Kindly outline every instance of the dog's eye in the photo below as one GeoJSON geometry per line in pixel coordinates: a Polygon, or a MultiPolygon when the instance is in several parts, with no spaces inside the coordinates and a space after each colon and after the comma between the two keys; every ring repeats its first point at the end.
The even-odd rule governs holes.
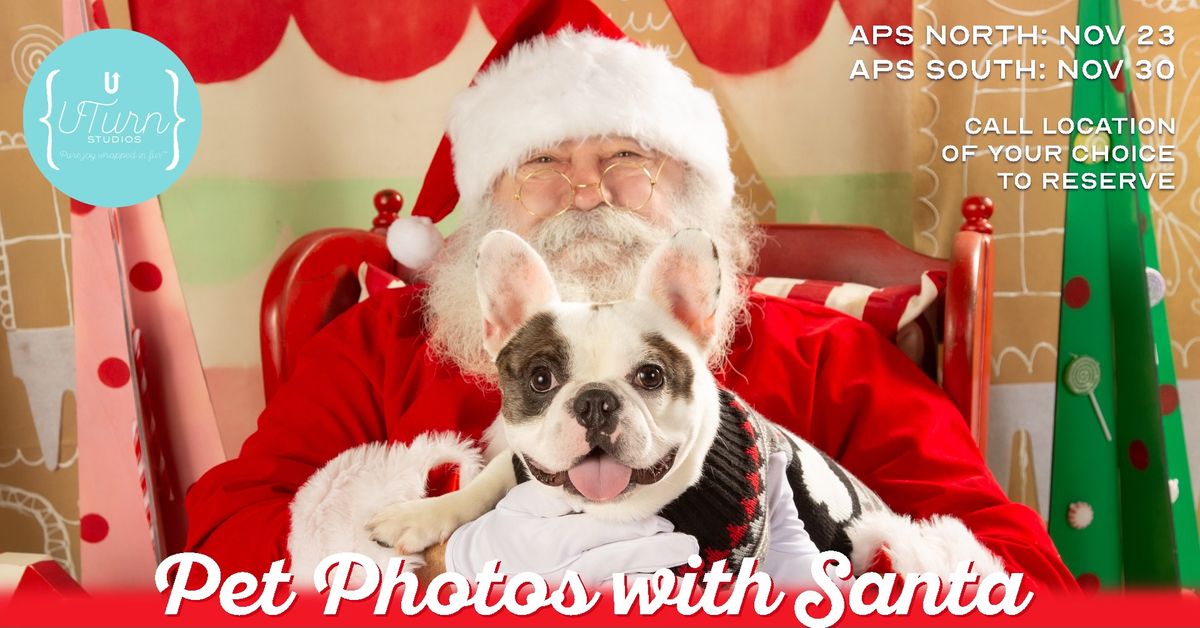
{"type": "Polygon", "coordinates": [[[635,374],[635,380],[637,385],[647,390],[653,390],[659,388],[663,382],[663,372],[660,366],[652,364],[647,364],[640,367],[635,374]]]}
{"type": "Polygon", "coordinates": [[[544,366],[538,366],[533,369],[530,375],[529,385],[534,392],[541,393],[545,393],[555,388],[558,384],[551,369],[544,366]]]}

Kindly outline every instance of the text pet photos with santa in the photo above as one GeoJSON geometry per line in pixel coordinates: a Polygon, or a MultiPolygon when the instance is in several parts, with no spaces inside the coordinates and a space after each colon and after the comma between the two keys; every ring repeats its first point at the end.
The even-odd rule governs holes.
{"type": "MultiPolygon", "coordinates": [[[[294,582],[294,574],[283,571],[284,561],[276,561],[265,575],[240,572],[224,575],[215,561],[201,554],[181,552],[160,563],[155,576],[157,589],[168,594],[165,615],[178,615],[185,603],[216,599],[226,613],[240,617],[259,613],[273,617],[287,611],[301,594],[324,596],[324,615],[337,615],[346,603],[370,605],[373,615],[415,615],[426,612],[443,617],[470,610],[484,617],[500,611],[525,616],[546,607],[564,616],[577,616],[598,608],[603,598],[614,615],[649,615],[668,608],[682,615],[771,615],[785,606],[790,594],[777,590],[769,577],[756,570],[756,560],[745,560],[736,574],[725,571],[725,561],[717,561],[709,571],[678,574],[667,568],[651,574],[615,574],[610,587],[588,587],[577,573],[569,571],[555,584],[534,573],[502,574],[500,561],[489,562],[485,571],[471,579],[456,573],[439,574],[422,592],[415,574],[405,570],[405,559],[393,557],[382,571],[372,558],[354,553],[335,554],[320,562],[312,576],[316,591],[292,592],[277,602],[278,587],[294,582]]],[[[849,559],[837,551],[825,551],[813,562],[812,577],[816,586],[793,595],[790,610],[803,625],[820,628],[834,625],[848,610],[858,616],[906,615],[915,610],[932,616],[947,613],[960,617],[974,611],[985,616],[1018,615],[1033,601],[1034,593],[1021,590],[1022,574],[995,573],[979,578],[965,561],[944,580],[932,574],[866,573],[854,579],[849,559]]],[[[700,558],[694,555],[687,565],[694,570],[701,566],[700,558]]]]}

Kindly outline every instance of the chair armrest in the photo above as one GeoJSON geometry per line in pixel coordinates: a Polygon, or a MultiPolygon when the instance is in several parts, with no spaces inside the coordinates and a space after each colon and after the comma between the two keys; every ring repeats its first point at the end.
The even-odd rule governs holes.
{"type": "Polygon", "coordinates": [[[396,271],[383,234],[353,229],[326,229],[307,234],[296,241],[283,253],[271,271],[264,289],[260,315],[260,337],[265,398],[269,400],[279,385],[287,379],[304,344],[332,319],[357,303],[361,292],[357,272],[361,262],[368,262],[392,272],[396,271]]]}
{"type": "Polygon", "coordinates": [[[988,393],[991,370],[990,357],[993,287],[993,253],[992,228],[988,221],[994,210],[993,202],[985,197],[969,197],[963,203],[962,210],[965,220],[962,230],[954,236],[945,298],[943,387],[962,412],[981,451],[986,455],[988,393]]]}

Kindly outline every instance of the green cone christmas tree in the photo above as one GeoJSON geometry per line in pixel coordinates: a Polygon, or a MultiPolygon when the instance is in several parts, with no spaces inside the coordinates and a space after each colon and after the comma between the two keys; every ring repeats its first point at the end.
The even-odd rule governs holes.
{"type": "MultiPolygon", "coordinates": [[[[1147,190],[1071,190],[1067,194],[1054,439],[1049,520],[1050,532],[1064,559],[1084,588],[1125,586],[1200,586],[1200,544],[1189,479],[1163,295],[1147,190]]],[[[1116,80],[1079,78],[1074,85],[1072,115],[1075,119],[1128,118],[1134,116],[1128,70],[1116,80]]],[[[1079,26],[1108,26],[1116,33],[1122,21],[1116,0],[1084,0],[1079,3],[1079,26]]],[[[1079,64],[1094,59],[1113,67],[1126,58],[1123,48],[1106,43],[1091,45],[1081,43],[1075,52],[1079,64]]],[[[1070,162],[1071,173],[1142,172],[1141,163],[1090,159],[1070,162]]],[[[1128,130],[1118,133],[1073,136],[1073,146],[1139,146],[1137,134],[1128,130]]]]}

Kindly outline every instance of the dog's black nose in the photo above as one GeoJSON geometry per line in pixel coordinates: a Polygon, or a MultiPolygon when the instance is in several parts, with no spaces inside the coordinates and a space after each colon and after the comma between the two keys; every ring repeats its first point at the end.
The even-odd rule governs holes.
{"type": "Polygon", "coordinates": [[[611,433],[616,427],[618,413],[620,403],[616,395],[608,389],[602,388],[590,388],[578,394],[573,403],[573,410],[577,421],[591,432],[596,431],[611,433]]]}

